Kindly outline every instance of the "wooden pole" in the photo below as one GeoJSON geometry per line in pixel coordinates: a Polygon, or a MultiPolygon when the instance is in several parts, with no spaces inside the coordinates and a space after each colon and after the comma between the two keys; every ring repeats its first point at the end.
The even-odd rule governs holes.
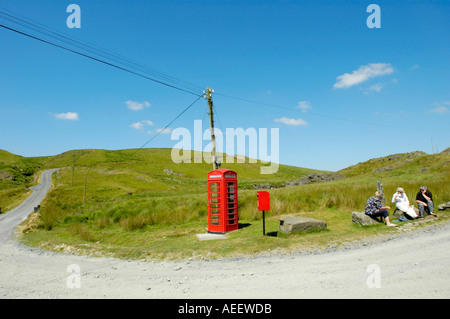
{"type": "Polygon", "coordinates": [[[263,211],[263,236],[265,236],[265,211],[263,211]]]}
{"type": "Polygon", "coordinates": [[[74,176],[75,162],[75,156],[73,153],[73,160],[72,175],[72,187],[74,184],[74,176]]]}
{"type": "Polygon", "coordinates": [[[381,182],[379,181],[376,182],[377,186],[377,190],[381,195],[382,193],[383,198],[381,200],[382,206],[385,206],[385,199],[384,192],[384,188],[381,182]]]}
{"type": "Polygon", "coordinates": [[[83,205],[84,207],[86,196],[87,180],[87,174],[86,172],[85,179],[84,192],[83,201],[83,205]]]}
{"type": "Polygon", "coordinates": [[[211,138],[212,146],[213,168],[215,170],[218,168],[216,160],[216,146],[215,141],[214,124],[213,111],[212,92],[214,91],[209,88],[206,89],[206,94],[208,102],[209,111],[210,125],[211,138]]]}

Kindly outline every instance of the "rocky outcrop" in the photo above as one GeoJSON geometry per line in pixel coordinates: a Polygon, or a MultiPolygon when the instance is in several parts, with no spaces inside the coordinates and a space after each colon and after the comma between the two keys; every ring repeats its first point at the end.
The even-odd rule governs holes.
{"type": "Polygon", "coordinates": [[[302,177],[299,179],[292,181],[286,183],[286,187],[296,186],[301,185],[305,185],[318,182],[323,182],[335,180],[345,178],[345,175],[334,173],[312,173],[302,177]]]}
{"type": "Polygon", "coordinates": [[[269,189],[278,188],[282,188],[285,186],[281,184],[282,185],[272,185],[268,183],[264,184],[253,184],[253,189],[269,189]]]}
{"type": "Polygon", "coordinates": [[[164,168],[163,170],[166,174],[170,175],[183,176],[187,176],[184,174],[175,172],[171,169],[164,168]]]}
{"type": "Polygon", "coordinates": [[[6,171],[0,171],[0,180],[13,180],[14,178],[12,174],[6,171]]]}

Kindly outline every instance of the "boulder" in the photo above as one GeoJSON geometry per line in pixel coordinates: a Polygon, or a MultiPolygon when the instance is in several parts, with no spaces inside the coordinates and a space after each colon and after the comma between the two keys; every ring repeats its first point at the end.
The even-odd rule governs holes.
{"type": "Polygon", "coordinates": [[[401,217],[406,217],[404,212],[400,210],[397,208],[396,208],[393,214],[392,218],[396,218],[397,219],[401,217]]]}
{"type": "MultiPolygon", "coordinates": [[[[393,214],[392,218],[396,218],[397,219],[401,217],[404,217],[408,219],[412,219],[412,217],[400,210],[401,209],[396,208],[393,214]]],[[[419,214],[419,209],[417,207],[413,206],[414,210],[415,211],[418,216],[419,214]]],[[[426,212],[425,212],[426,214],[428,213],[426,212]]]]}
{"type": "Polygon", "coordinates": [[[300,217],[285,216],[280,218],[280,223],[279,228],[280,232],[288,234],[296,232],[304,231],[314,229],[326,229],[328,224],[324,221],[312,218],[300,217]]]}
{"type": "Polygon", "coordinates": [[[363,212],[352,212],[352,222],[360,225],[365,226],[377,224],[380,222],[378,219],[370,217],[363,212]]]}
{"type": "Polygon", "coordinates": [[[450,200],[449,202],[442,204],[441,204],[438,206],[438,210],[443,210],[450,209],[450,200]]]}

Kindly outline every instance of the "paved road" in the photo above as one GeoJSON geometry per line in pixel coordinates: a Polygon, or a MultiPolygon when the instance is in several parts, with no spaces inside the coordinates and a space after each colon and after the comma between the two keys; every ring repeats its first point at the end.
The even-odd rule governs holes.
{"type": "Polygon", "coordinates": [[[0,215],[0,245],[1,245],[11,238],[14,230],[17,226],[31,214],[36,206],[39,205],[44,198],[51,187],[51,175],[59,169],[52,169],[43,172],[41,176],[41,180],[40,184],[32,187],[33,193],[22,203],[14,209],[4,214],[0,215]]]}
{"type": "Polygon", "coordinates": [[[298,254],[210,261],[206,260],[197,261],[161,262],[130,261],[111,258],[96,258],[46,252],[17,243],[11,236],[14,227],[29,213],[47,190],[51,172],[46,172],[42,179],[43,183],[22,207],[3,216],[0,222],[1,235],[0,254],[0,298],[206,298],[352,298],[409,299],[450,298],[450,224],[421,228],[395,238],[388,238],[381,242],[369,238],[365,244],[320,254],[298,254]]]}

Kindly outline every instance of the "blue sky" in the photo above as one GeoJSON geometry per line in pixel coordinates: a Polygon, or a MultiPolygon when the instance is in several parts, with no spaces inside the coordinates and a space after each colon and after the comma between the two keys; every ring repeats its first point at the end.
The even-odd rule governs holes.
{"type": "MultiPolygon", "coordinates": [[[[328,170],[338,170],[374,157],[419,150],[429,153],[450,147],[450,3],[446,1],[170,1],[66,1],[55,0],[39,1],[5,0],[0,5],[0,11],[31,20],[63,34],[140,63],[195,86],[198,94],[208,86],[215,90],[213,99],[216,110],[216,128],[279,128],[279,160],[281,164],[328,170]],[[66,7],[72,3],[79,5],[81,12],[81,28],[68,28],[66,7]],[[381,28],[368,28],[366,7],[373,2],[380,6],[381,28]]],[[[193,95],[165,86],[109,66],[0,28],[0,148],[24,156],[55,155],[71,149],[124,149],[140,147],[197,98],[193,95]]],[[[193,130],[195,120],[203,120],[205,130],[208,126],[207,103],[202,98],[170,126],[172,130],[180,126],[193,130]]],[[[172,148],[176,143],[167,130],[145,146],[172,148]]],[[[1,24],[47,39],[51,39],[6,19],[0,14],[1,24]]]]}

